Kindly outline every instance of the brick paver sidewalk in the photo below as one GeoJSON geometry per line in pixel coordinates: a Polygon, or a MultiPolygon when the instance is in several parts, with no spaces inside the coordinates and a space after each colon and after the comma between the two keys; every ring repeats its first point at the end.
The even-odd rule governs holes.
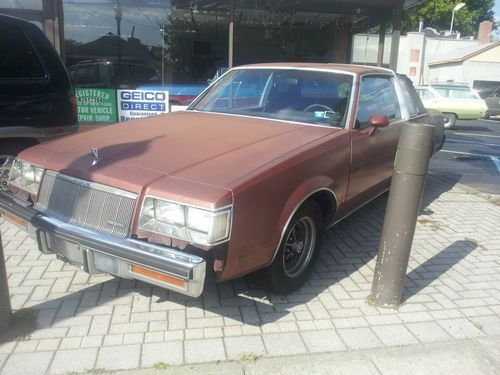
{"type": "Polygon", "coordinates": [[[76,268],[35,250],[35,244],[11,224],[0,220],[13,307],[18,313],[18,321],[12,330],[0,336],[0,374],[63,374],[94,369],[131,369],[264,356],[268,357],[386,347],[469,338],[500,335],[500,205],[430,177],[418,222],[405,290],[405,303],[398,311],[371,307],[365,302],[370,290],[386,198],[379,198],[327,232],[320,257],[310,282],[298,292],[285,296],[268,294],[253,276],[218,285],[210,283],[201,298],[193,299],[139,282],[119,279],[106,276],[90,277],[76,268]]]}

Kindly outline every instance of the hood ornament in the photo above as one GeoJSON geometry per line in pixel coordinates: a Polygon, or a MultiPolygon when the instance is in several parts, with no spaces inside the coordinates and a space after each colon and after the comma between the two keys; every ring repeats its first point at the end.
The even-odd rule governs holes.
{"type": "Polygon", "coordinates": [[[96,148],[91,148],[91,155],[93,159],[91,166],[95,166],[99,161],[100,160],[99,157],[98,149],[96,148]]]}

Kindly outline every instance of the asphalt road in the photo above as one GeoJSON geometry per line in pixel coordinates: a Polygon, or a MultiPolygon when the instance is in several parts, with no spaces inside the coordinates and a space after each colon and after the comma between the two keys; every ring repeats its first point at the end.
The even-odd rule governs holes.
{"type": "Polygon", "coordinates": [[[486,120],[458,121],[453,129],[446,131],[446,141],[442,150],[432,157],[429,169],[429,173],[443,176],[450,180],[469,186],[486,193],[495,194],[500,194],[500,118],[486,120]]]}

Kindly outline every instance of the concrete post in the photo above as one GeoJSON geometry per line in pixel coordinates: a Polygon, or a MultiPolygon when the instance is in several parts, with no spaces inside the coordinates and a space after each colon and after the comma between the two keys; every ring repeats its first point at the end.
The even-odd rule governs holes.
{"type": "Polygon", "coordinates": [[[425,177],[433,147],[434,126],[429,125],[408,123],[402,128],[395,160],[394,170],[379,247],[372,288],[368,301],[375,305],[385,307],[397,307],[401,302],[404,283],[418,214],[423,192],[425,177]]]}
{"type": "Polygon", "coordinates": [[[10,297],[8,285],[4,254],[3,253],[3,248],[1,236],[1,230],[0,232],[0,332],[5,331],[9,326],[10,321],[12,313],[11,306],[10,297]]]}

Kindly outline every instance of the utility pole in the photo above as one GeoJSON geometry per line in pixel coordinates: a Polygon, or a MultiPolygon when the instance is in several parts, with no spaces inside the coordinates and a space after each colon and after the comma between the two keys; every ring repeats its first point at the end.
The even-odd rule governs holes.
{"type": "Polygon", "coordinates": [[[234,46],[234,0],[231,0],[230,2],[229,27],[229,34],[228,55],[228,67],[230,70],[233,66],[234,60],[233,62],[234,46]]]}

